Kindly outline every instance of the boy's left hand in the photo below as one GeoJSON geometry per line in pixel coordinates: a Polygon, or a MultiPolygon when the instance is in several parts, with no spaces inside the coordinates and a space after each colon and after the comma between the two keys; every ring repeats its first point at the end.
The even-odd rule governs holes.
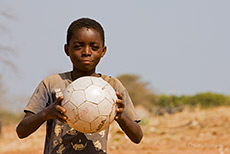
{"type": "Polygon", "coordinates": [[[116,114],[115,118],[114,118],[119,125],[120,127],[131,140],[135,143],[139,143],[141,140],[143,136],[142,130],[141,129],[139,125],[133,120],[132,120],[124,110],[125,106],[125,103],[123,99],[121,94],[120,93],[116,92],[116,94],[118,98],[116,101],[116,114]]]}
{"type": "Polygon", "coordinates": [[[116,113],[115,120],[119,120],[121,117],[124,110],[125,105],[121,95],[119,92],[116,92],[116,94],[118,98],[116,101],[116,113]]]}

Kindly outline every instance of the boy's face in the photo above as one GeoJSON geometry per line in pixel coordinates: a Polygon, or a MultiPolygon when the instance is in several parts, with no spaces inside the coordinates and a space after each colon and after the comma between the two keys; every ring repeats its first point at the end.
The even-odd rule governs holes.
{"type": "Polygon", "coordinates": [[[104,55],[106,51],[106,47],[104,46],[99,32],[92,28],[88,28],[84,27],[80,29],[75,31],[71,39],[70,40],[68,46],[66,43],[65,47],[65,51],[66,53],[70,58],[72,62],[74,69],[76,69],[82,72],[88,72],[95,71],[95,69],[100,60],[104,55]]]}

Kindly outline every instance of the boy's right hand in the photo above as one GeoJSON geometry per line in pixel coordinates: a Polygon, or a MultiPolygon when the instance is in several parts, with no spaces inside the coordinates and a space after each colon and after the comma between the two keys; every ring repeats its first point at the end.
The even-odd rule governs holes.
{"type": "Polygon", "coordinates": [[[56,101],[56,102],[53,103],[46,108],[44,109],[44,113],[45,115],[44,116],[45,120],[53,119],[57,119],[61,122],[64,123],[68,122],[65,120],[67,120],[67,116],[64,114],[66,111],[66,109],[61,106],[61,101],[65,98],[62,96],[60,97],[58,97],[56,101]]]}

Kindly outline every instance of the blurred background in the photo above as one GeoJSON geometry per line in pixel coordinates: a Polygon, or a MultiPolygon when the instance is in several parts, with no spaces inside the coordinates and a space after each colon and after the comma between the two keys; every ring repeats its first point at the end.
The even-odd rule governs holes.
{"type": "Polygon", "coordinates": [[[22,117],[24,109],[30,97],[41,80],[52,74],[68,71],[72,69],[71,64],[63,49],[66,39],[66,30],[72,21],[82,17],[93,18],[101,23],[105,31],[107,51],[106,55],[99,64],[97,71],[120,79],[127,89],[142,120],[141,125],[146,135],[139,147],[130,143],[130,149],[126,147],[127,151],[120,144],[127,141],[124,135],[115,125],[111,131],[113,135],[109,148],[110,153],[136,153],[140,152],[147,153],[169,153],[173,150],[177,153],[230,153],[230,148],[228,136],[229,134],[230,74],[228,70],[230,53],[230,31],[229,10],[230,2],[226,0],[200,0],[186,1],[180,0],[148,1],[128,0],[108,1],[104,0],[96,1],[55,1],[1,0],[0,5],[0,116],[1,125],[0,153],[30,153],[34,150],[42,154],[44,138],[44,127],[39,130],[37,136],[41,136],[41,140],[36,140],[36,134],[25,140],[18,140],[15,134],[15,126],[22,117]],[[39,146],[31,145],[32,143],[39,146]]]}

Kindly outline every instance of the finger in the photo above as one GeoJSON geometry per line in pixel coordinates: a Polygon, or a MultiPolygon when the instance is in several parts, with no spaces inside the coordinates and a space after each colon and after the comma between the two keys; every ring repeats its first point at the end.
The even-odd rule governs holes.
{"type": "Polygon", "coordinates": [[[116,92],[116,94],[118,98],[118,99],[122,99],[122,95],[118,92],[116,92]]]}
{"type": "Polygon", "coordinates": [[[120,118],[117,116],[115,116],[115,120],[118,120],[120,118]]]}
{"type": "Polygon", "coordinates": [[[116,102],[117,106],[120,108],[124,107],[125,106],[123,100],[119,99],[117,99],[116,102]]]}
{"type": "Polygon", "coordinates": [[[62,113],[66,113],[66,109],[59,105],[56,105],[56,110],[62,113]]]}
{"type": "Polygon", "coordinates": [[[124,110],[124,108],[116,108],[116,113],[122,113],[124,110]]]}
{"type": "Polygon", "coordinates": [[[60,112],[55,112],[56,118],[59,120],[66,121],[68,119],[67,116],[60,112]]]}
{"type": "Polygon", "coordinates": [[[121,117],[121,114],[117,114],[114,119],[117,120],[121,117]]]}
{"type": "Polygon", "coordinates": [[[56,101],[56,104],[61,105],[61,101],[65,98],[62,96],[60,97],[58,97],[56,101]]]}
{"type": "Polygon", "coordinates": [[[67,121],[62,119],[58,117],[56,119],[65,124],[67,123],[67,121]]]}

